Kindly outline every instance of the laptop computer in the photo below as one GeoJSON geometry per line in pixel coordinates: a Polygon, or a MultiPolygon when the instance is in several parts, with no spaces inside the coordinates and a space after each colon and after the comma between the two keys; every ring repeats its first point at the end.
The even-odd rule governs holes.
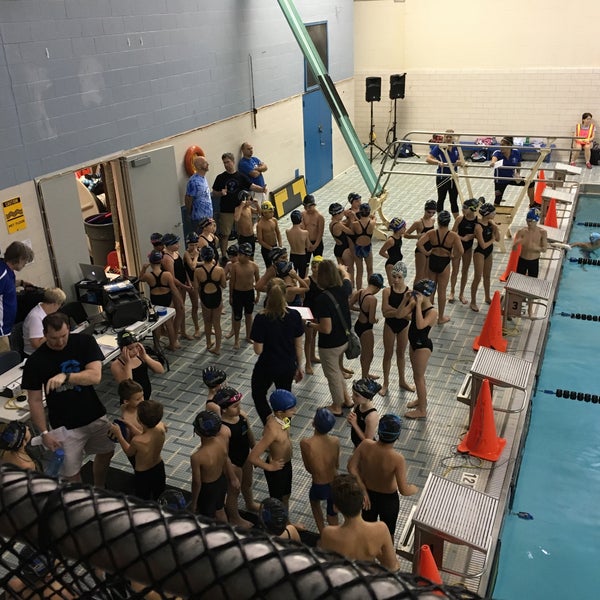
{"type": "Polygon", "coordinates": [[[105,284],[109,281],[104,271],[104,267],[96,265],[93,265],[81,263],[79,265],[82,273],[83,279],[88,281],[92,281],[96,282],[100,284],[105,284]]]}

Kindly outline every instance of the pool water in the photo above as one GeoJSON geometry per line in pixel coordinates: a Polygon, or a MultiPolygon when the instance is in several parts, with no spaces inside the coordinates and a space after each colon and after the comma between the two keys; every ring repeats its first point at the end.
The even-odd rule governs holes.
{"type": "MultiPolygon", "coordinates": [[[[532,401],[531,421],[511,514],[507,515],[502,533],[499,569],[493,596],[494,600],[600,598],[600,510],[600,404],[561,398],[543,391],[561,389],[600,395],[600,322],[576,320],[560,315],[561,312],[600,315],[600,266],[583,266],[571,262],[566,258],[565,262],[536,393],[532,401]],[[523,520],[515,514],[521,510],[530,513],[534,520],[523,520]]],[[[580,197],[575,222],[600,222],[600,199],[580,197]]],[[[570,241],[588,241],[592,228],[574,225],[570,241]]],[[[579,251],[573,248],[566,257],[579,257],[579,251]]]]}

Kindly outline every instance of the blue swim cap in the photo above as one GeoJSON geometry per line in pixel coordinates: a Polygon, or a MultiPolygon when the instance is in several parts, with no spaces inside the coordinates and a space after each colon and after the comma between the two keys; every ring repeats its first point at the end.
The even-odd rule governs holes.
{"type": "Polygon", "coordinates": [[[600,240],[600,233],[595,232],[591,234],[590,234],[589,238],[591,243],[594,243],[600,240]]]}
{"type": "Polygon", "coordinates": [[[374,380],[369,378],[362,378],[353,382],[352,390],[354,391],[363,397],[370,400],[381,390],[382,386],[374,380]]]}
{"type": "Polygon", "coordinates": [[[232,244],[234,245],[229,246],[226,251],[227,256],[231,257],[236,256],[240,253],[240,247],[236,244],[232,244]]]}
{"type": "Polygon", "coordinates": [[[148,259],[151,264],[157,264],[161,263],[163,257],[163,253],[158,250],[154,250],[148,254],[148,259]]]}
{"type": "Polygon", "coordinates": [[[210,261],[214,259],[215,255],[215,253],[212,247],[208,246],[203,246],[201,250],[200,251],[200,256],[203,261],[210,261]]]}
{"type": "Polygon", "coordinates": [[[325,408],[318,408],[315,414],[314,421],[314,426],[317,431],[323,434],[328,433],[334,427],[335,423],[335,417],[329,409],[325,408]]]}
{"type": "Polygon", "coordinates": [[[422,279],[416,283],[413,287],[414,291],[421,293],[423,296],[428,297],[432,295],[435,291],[436,287],[436,283],[432,280],[426,279],[422,279]]]}
{"type": "Polygon", "coordinates": [[[526,220],[529,221],[539,221],[540,217],[539,214],[539,210],[536,208],[531,208],[528,212],[526,216],[526,220]]]}
{"type": "Polygon", "coordinates": [[[302,221],[302,214],[300,210],[296,209],[292,211],[290,215],[291,221],[294,224],[300,224],[302,221]]]}
{"type": "Polygon", "coordinates": [[[283,412],[296,406],[297,400],[293,393],[284,389],[277,389],[270,395],[269,402],[273,411],[276,412],[280,411],[283,412]]]}
{"type": "Polygon", "coordinates": [[[267,532],[273,535],[281,535],[286,528],[288,521],[288,514],[284,504],[279,500],[275,498],[266,498],[261,504],[258,513],[259,520],[267,532]]]}
{"type": "Polygon", "coordinates": [[[220,431],[222,422],[220,417],[216,412],[204,410],[198,414],[194,420],[193,427],[195,433],[201,436],[210,437],[215,437],[220,431]]]}
{"type": "Polygon", "coordinates": [[[226,372],[213,366],[209,366],[202,371],[202,375],[203,381],[206,386],[210,388],[214,388],[224,383],[227,377],[226,372]]]}
{"type": "Polygon", "coordinates": [[[239,245],[239,254],[241,254],[249,257],[253,256],[253,251],[252,246],[249,242],[244,242],[239,245]]]}
{"type": "Polygon", "coordinates": [[[381,289],[381,288],[385,287],[384,280],[382,275],[378,273],[374,273],[369,277],[368,282],[369,285],[373,285],[381,289]]]}
{"type": "Polygon", "coordinates": [[[394,414],[386,414],[381,417],[378,427],[378,434],[379,440],[385,443],[392,443],[396,441],[400,434],[402,421],[400,417],[394,414]]]}
{"type": "Polygon", "coordinates": [[[393,231],[395,232],[401,230],[402,228],[406,227],[406,221],[398,217],[394,217],[389,223],[388,228],[393,231]]]}

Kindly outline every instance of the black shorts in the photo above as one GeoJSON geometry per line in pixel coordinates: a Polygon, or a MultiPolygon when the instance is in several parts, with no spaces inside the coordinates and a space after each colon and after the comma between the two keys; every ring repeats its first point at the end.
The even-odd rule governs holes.
{"type": "Polygon", "coordinates": [[[214,518],[217,511],[224,508],[225,498],[227,490],[227,481],[223,473],[218,479],[210,483],[202,482],[197,504],[197,513],[212,518],[214,518]]]}
{"type": "Polygon", "coordinates": [[[296,254],[290,253],[290,260],[294,266],[294,268],[299,276],[303,279],[306,277],[306,273],[308,264],[308,254],[296,254]]]}
{"type": "Polygon", "coordinates": [[[232,307],[234,319],[236,321],[241,321],[243,314],[248,315],[252,315],[254,308],[254,304],[255,294],[254,290],[249,290],[243,291],[234,289],[232,292],[232,307]]]}
{"type": "Polygon", "coordinates": [[[162,461],[150,469],[143,471],[134,471],[134,483],[135,495],[140,498],[146,500],[157,500],[160,495],[164,492],[165,488],[166,479],[164,462],[162,461]]]}
{"type": "Polygon", "coordinates": [[[367,490],[371,505],[371,509],[362,511],[362,516],[365,521],[372,522],[376,522],[378,517],[387,525],[393,541],[395,532],[397,519],[399,511],[399,497],[398,492],[386,493],[375,492],[371,490],[367,490]]]}
{"type": "Polygon", "coordinates": [[[285,496],[290,496],[292,487],[292,466],[291,461],[287,461],[282,469],[275,471],[265,471],[265,476],[267,483],[270,497],[282,500],[285,496]]]}
{"type": "MultiPolygon", "coordinates": [[[[504,193],[506,189],[509,185],[514,186],[525,186],[525,180],[500,180],[494,182],[495,195],[495,199],[494,204],[499,205],[503,198],[504,193]]],[[[527,188],[533,188],[535,184],[532,180],[527,188]]]]}
{"type": "Polygon", "coordinates": [[[523,258],[519,257],[518,262],[516,269],[517,273],[525,275],[532,277],[538,277],[539,271],[539,259],[528,260],[523,258]]]}

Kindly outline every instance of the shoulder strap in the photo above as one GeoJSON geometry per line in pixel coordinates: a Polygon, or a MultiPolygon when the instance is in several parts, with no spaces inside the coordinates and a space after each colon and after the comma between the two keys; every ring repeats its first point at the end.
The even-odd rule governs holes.
{"type": "Polygon", "coordinates": [[[337,311],[339,317],[346,330],[347,334],[349,331],[349,325],[344,317],[339,305],[335,298],[331,292],[327,290],[323,291],[329,298],[333,304],[337,311]]]}

